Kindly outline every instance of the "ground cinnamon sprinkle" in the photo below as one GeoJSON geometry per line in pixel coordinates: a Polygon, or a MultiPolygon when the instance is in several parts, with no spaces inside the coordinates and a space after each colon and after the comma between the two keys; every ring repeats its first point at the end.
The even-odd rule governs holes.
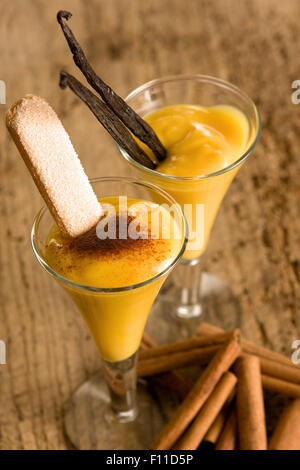
{"type": "MultiPolygon", "coordinates": [[[[88,254],[101,254],[101,256],[107,254],[111,255],[115,254],[117,255],[124,251],[133,249],[133,246],[144,249],[152,249],[155,254],[155,241],[151,239],[151,234],[147,227],[137,227],[138,238],[136,239],[130,237],[129,230],[129,225],[136,219],[132,216],[119,215],[115,217],[112,216],[112,221],[115,225],[116,233],[116,238],[112,238],[108,237],[104,239],[99,238],[96,231],[96,225],[94,227],[84,234],[72,240],[69,244],[68,248],[76,251],[79,256],[81,252],[86,256],[88,254]],[[122,232],[122,238],[120,238],[120,229],[122,232]]],[[[108,220],[105,228],[109,226],[110,219],[108,220]]]]}

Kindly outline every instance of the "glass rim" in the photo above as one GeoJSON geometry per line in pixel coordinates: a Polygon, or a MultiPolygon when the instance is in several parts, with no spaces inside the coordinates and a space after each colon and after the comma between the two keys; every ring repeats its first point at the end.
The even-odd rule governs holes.
{"type": "Polygon", "coordinates": [[[167,192],[150,183],[130,177],[98,177],[89,180],[92,184],[103,181],[109,182],[108,181],[132,183],[149,188],[161,194],[175,205],[182,217],[184,232],[181,249],[169,266],[159,273],[151,278],[139,283],[122,287],[106,288],[90,286],[77,283],[66,278],[57,273],[54,269],[51,268],[40,253],[36,241],[36,235],[38,227],[42,217],[46,211],[50,211],[46,205],[41,208],[35,217],[31,231],[31,246],[38,261],[47,272],[56,279],[65,284],[71,287],[84,290],[89,292],[110,293],[114,293],[133,290],[147,285],[157,280],[169,272],[178,262],[181,258],[185,250],[188,240],[188,227],[186,219],[180,206],[167,192]]]}
{"type": "Polygon", "coordinates": [[[135,89],[128,94],[124,100],[128,103],[133,98],[143,91],[152,87],[158,84],[177,81],[194,80],[219,85],[235,94],[240,96],[249,103],[252,107],[256,116],[257,129],[256,134],[251,144],[243,154],[234,162],[228,166],[218,171],[207,174],[188,177],[186,176],[182,177],[180,176],[168,175],[146,167],[136,161],[131,157],[116,142],[116,145],[123,157],[134,166],[145,172],[164,179],[175,181],[196,181],[205,180],[225,173],[233,169],[246,160],[253,150],[259,139],[261,131],[261,121],[259,112],[254,102],[246,93],[236,86],[225,80],[208,75],[198,74],[181,74],[177,75],[171,75],[152,80],[145,83],[135,89]]]}

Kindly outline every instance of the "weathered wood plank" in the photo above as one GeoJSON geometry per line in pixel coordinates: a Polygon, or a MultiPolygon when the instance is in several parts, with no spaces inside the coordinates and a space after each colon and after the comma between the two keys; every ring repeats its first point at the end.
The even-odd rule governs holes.
{"type": "MultiPolygon", "coordinates": [[[[65,0],[64,7],[74,13],[72,25],[96,69],[123,96],[143,82],[162,75],[184,73],[202,73],[220,76],[233,82],[250,94],[260,107],[263,128],[262,137],[255,153],[236,178],[220,210],[205,259],[205,266],[228,281],[239,298],[242,309],[241,322],[243,331],[248,338],[279,351],[289,352],[292,340],[300,338],[299,293],[300,267],[299,175],[300,171],[300,108],[292,104],[290,98],[292,81],[299,78],[300,27],[298,22],[300,7],[298,0],[280,1],[192,0],[138,1],[65,0]]],[[[85,327],[69,301],[39,267],[30,249],[29,234],[33,219],[42,202],[3,125],[5,106],[0,105],[1,120],[0,133],[0,189],[1,195],[0,226],[1,285],[0,338],[7,343],[7,365],[0,365],[0,448],[69,448],[63,431],[62,407],[74,388],[100,366],[97,351],[85,327]]],[[[7,83],[7,104],[30,92],[42,95],[54,106],[67,128],[90,177],[125,173],[129,170],[121,159],[110,138],[82,104],[67,91],[61,92],[57,86],[59,69],[76,70],[54,16],[62,3],[57,0],[52,1],[2,0],[0,6],[0,42],[2,46],[0,76],[7,83]]]]}

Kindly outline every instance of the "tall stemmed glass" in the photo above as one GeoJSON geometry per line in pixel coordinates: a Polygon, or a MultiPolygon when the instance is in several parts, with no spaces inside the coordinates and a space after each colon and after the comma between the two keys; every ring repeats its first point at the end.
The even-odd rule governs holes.
{"type": "MultiPolygon", "coordinates": [[[[206,106],[225,105],[231,105],[242,111],[248,120],[249,130],[245,151],[229,166],[210,174],[190,177],[170,176],[159,172],[159,168],[155,170],[148,169],[135,161],[119,146],[119,149],[124,158],[128,161],[140,177],[158,186],[168,192],[183,207],[189,203],[193,208],[193,215],[189,222],[195,218],[197,204],[203,208],[203,223],[198,237],[198,241],[192,250],[190,241],[181,262],[166,284],[170,285],[173,280],[173,287],[167,291],[167,296],[171,305],[171,312],[175,315],[184,335],[189,335],[198,321],[183,322],[178,319],[197,319],[208,305],[217,305],[217,302],[206,301],[219,295],[221,306],[224,312],[224,295],[227,291],[227,286],[218,278],[211,274],[201,272],[200,261],[207,245],[213,224],[222,200],[235,176],[254,148],[258,140],[260,132],[260,121],[258,112],[254,103],[245,93],[226,81],[203,75],[182,75],[162,78],[148,82],[130,93],[126,100],[129,105],[144,117],[163,107],[178,104],[186,104],[206,106]]],[[[170,327],[165,335],[164,340],[170,339],[170,327]]],[[[195,228],[189,226],[190,236],[195,228]]]]}
{"type": "Polygon", "coordinates": [[[163,282],[180,259],[185,250],[187,239],[186,223],[180,206],[165,192],[151,184],[129,178],[107,178],[94,179],[91,183],[98,198],[118,196],[153,202],[173,209],[174,220],[179,228],[180,239],[177,243],[178,250],[172,259],[167,259],[160,271],[153,277],[141,283],[124,287],[104,288],[77,284],[55,272],[48,264],[45,258],[46,245],[49,234],[54,222],[47,208],[43,208],[36,217],[32,230],[32,244],[35,255],[42,266],[63,288],[73,300],[81,312],[98,347],[103,362],[103,372],[96,375],[82,385],[73,395],[67,408],[65,419],[66,431],[71,441],[77,448],[112,449],[143,449],[147,448],[163,424],[166,417],[155,397],[151,396],[146,388],[142,387],[136,400],[137,352],[149,312],[163,282]]]}

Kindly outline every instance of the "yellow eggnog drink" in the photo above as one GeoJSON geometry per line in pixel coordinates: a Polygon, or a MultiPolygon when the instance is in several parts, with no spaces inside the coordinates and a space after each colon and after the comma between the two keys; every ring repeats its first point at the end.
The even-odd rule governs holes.
{"type": "Polygon", "coordinates": [[[74,239],[67,239],[63,237],[57,226],[53,227],[49,234],[46,246],[45,260],[54,271],[64,278],[74,283],[90,287],[90,290],[78,289],[70,284],[64,286],[75,301],[88,325],[102,357],[109,361],[120,361],[132,355],[138,348],[149,311],[166,275],[159,277],[172,263],[178,256],[183,244],[184,231],[172,212],[153,202],[127,198],[124,207],[124,197],[120,205],[120,198],[113,196],[99,199],[107,213],[97,226],[85,234],[74,239]],[[164,233],[167,226],[170,228],[169,233],[164,233]],[[93,292],[93,287],[97,288],[97,292],[93,292]]]}
{"type": "MultiPolygon", "coordinates": [[[[189,242],[183,258],[188,259],[194,259],[200,256],[205,250],[214,220],[221,202],[231,182],[240,166],[211,178],[195,179],[194,177],[206,176],[219,172],[228,167],[241,157],[249,144],[250,132],[248,120],[242,112],[233,106],[221,105],[207,107],[183,104],[164,107],[145,117],[148,122],[157,134],[167,151],[167,156],[165,160],[159,163],[154,175],[147,173],[147,179],[158,185],[170,194],[182,207],[189,223],[189,242]],[[158,174],[170,176],[167,178],[158,174]],[[183,178],[179,182],[177,177],[183,178]]],[[[150,155],[150,151],[144,144],[140,143],[143,149],[150,155]]]]}

